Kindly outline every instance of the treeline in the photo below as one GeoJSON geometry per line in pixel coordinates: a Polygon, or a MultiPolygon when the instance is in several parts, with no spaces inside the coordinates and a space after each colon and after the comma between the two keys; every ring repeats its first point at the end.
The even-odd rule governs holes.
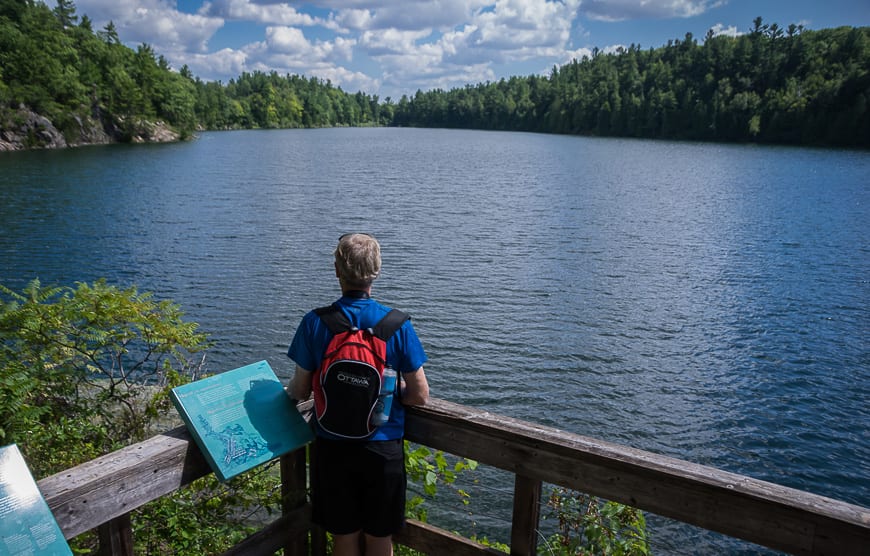
{"type": "Polygon", "coordinates": [[[444,91],[439,89],[402,97],[397,103],[360,92],[351,95],[321,79],[261,72],[245,73],[227,83],[201,81],[186,66],[173,72],[166,59],[144,43],[134,50],[122,45],[112,22],[95,32],[87,15],[79,17],[72,0],[58,0],[55,8],[34,0],[0,0],[0,133],[11,124],[20,105],[46,117],[65,134],[82,133],[83,121],[99,122],[116,139],[130,138],[141,120],[163,121],[185,136],[197,129],[273,128],[376,125],[464,128],[633,137],[870,147],[870,28],[843,27],[809,32],[794,24],[785,29],[757,18],[750,33],[736,37],[714,36],[710,31],[701,44],[689,34],[662,47],[643,50],[635,44],[608,54],[594,49],[592,55],[552,69],[549,76],[516,77],[444,91]]]}
{"type": "Polygon", "coordinates": [[[164,120],[182,132],[191,132],[197,122],[194,112],[195,88],[191,81],[170,70],[168,62],[145,44],[134,51],[121,43],[113,24],[108,24],[102,31],[94,32],[91,21],[87,16],[77,17],[72,1],[59,0],[54,9],[34,0],[0,0],[0,108],[5,108],[7,114],[22,105],[47,118],[63,133],[77,134],[83,120],[92,119],[109,127],[117,127],[121,133],[140,119],[164,120]]]}
{"type": "Polygon", "coordinates": [[[134,134],[142,120],[165,122],[185,136],[197,129],[389,125],[389,112],[382,109],[377,98],[360,93],[348,94],[327,81],[290,75],[282,77],[274,73],[246,73],[228,83],[204,82],[193,76],[187,67],[172,71],[167,60],[145,43],[134,50],[122,44],[112,22],[96,32],[87,14],[79,17],[72,0],[58,0],[54,8],[33,0],[0,0],[0,128],[14,124],[16,110],[22,106],[47,118],[65,134],[75,135],[82,132],[83,121],[99,122],[121,140],[134,134]]]}
{"type": "Polygon", "coordinates": [[[196,95],[195,112],[199,125],[206,129],[267,128],[282,128],[390,125],[392,112],[380,105],[377,95],[372,96],[361,93],[349,94],[334,86],[328,81],[294,75],[281,76],[274,71],[267,74],[262,72],[244,73],[237,79],[232,79],[225,85],[219,82],[204,82],[199,79],[194,80],[196,95]]]}
{"type": "Polygon", "coordinates": [[[735,37],[707,35],[702,45],[689,34],[660,48],[644,50],[634,45],[611,54],[594,50],[591,56],[553,69],[549,76],[519,77],[447,91],[418,92],[411,98],[403,97],[395,108],[394,125],[448,127],[634,137],[870,147],[870,28],[843,27],[810,32],[792,24],[787,29],[755,19],[751,33],[735,37]]]}

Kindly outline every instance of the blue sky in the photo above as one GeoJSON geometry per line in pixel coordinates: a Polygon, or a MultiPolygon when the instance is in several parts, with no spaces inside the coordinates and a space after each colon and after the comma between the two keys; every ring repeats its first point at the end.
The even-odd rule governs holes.
{"type": "MultiPolygon", "coordinates": [[[[870,0],[407,0],[312,0],[308,2],[269,0],[77,0],[77,15],[88,15],[98,30],[112,20],[122,41],[132,47],[147,42],[177,69],[186,64],[195,75],[205,80],[228,81],[246,71],[274,71],[327,79],[347,92],[363,92],[397,100],[404,94],[413,95],[416,90],[447,89],[520,75],[547,74],[552,67],[589,54],[594,47],[607,51],[634,43],[646,48],[661,46],[690,32],[701,41],[708,31],[731,35],[748,32],[755,17],[786,27],[793,22],[809,29],[870,25],[870,0]]],[[[53,6],[55,0],[43,0],[53,6]]]]}

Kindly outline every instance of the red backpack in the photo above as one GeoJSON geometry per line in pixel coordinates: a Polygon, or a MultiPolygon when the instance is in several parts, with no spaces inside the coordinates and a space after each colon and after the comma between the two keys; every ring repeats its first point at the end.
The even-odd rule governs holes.
{"type": "Polygon", "coordinates": [[[315,373],[313,380],[315,415],[320,426],[330,434],[349,439],[363,439],[375,432],[376,427],[371,424],[371,416],[380,392],[383,372],[386,362],[386,342],[411,317],[394,308],[372,328],[364,330],[353,327],[345,314],[337,304],[314,310],[333,335],[329,342],[319,369],[315,373]]]}

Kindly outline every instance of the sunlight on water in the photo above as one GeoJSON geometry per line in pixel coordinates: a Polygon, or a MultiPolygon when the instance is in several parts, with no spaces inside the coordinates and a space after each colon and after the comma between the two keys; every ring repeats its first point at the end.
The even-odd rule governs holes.
{"type": "MultiPolygon", "coordinates": [[[[18,289],[31,279],[67,284],[104,277],[175,300],[217,342],[208,359],[214,372],[266,358],[280,375],[292,367],[284,354],[297,322],[308,309],[330,302],[338,293],[329,257],[340,233],[368,230],[383,242],[384,269],[375,295],[411,313],[431,359],[427,367],[434,396],[870,506],[870,362],[868,309],[870,265],[870,157],[867,153],[438,130],[345,129],[206,133],[195,142],[175,145],[97,147],[64,152],[2,153],[0,161],[0,283],[18,289]]],[[[653,535],[656,553],[678,552],[687,539],[714,547],[733,542],[656,520],[653,535]]],[[[501,496],[496,472],[486,491],[473,493],[478,534],[503,535],[503,518],[493,514],[501,496]]]]}

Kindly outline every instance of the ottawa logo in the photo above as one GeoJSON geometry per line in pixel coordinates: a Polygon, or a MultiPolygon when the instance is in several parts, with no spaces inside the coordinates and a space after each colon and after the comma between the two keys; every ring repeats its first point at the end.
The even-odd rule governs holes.
{"type": "Polygon", "coordinates": [[[341,372],[336,375],[337,380],[340,382],[351,386],[367,388],[369,387],[369,380],[368,378],[356,376],[341,372]]]}

